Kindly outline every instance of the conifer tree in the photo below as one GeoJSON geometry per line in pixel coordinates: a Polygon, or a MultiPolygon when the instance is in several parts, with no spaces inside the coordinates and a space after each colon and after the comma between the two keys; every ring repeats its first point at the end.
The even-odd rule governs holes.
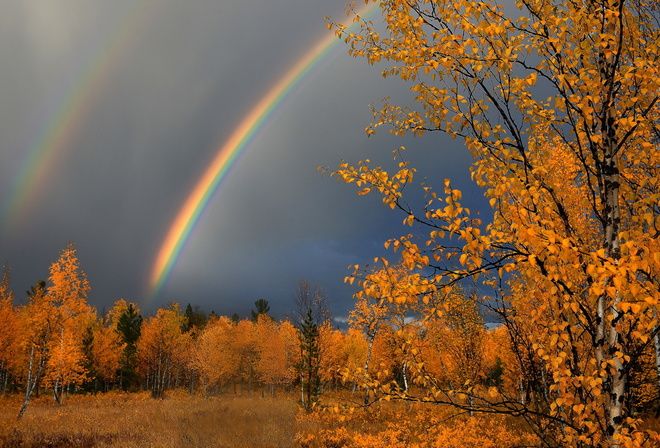
{"type": "Polygon", "coordinates": [[[126,308],[120,316],[117,325],[117,330],[121,336],[124,343],[126,344],[122,354],[120,365],[120,386],[124,389],[134,386],[137,379],[136,371],[137,359],[137,350],[136,345],[141,333],[141,328],[143,319],[136,307],[130,302],[126,308]]]}
{"type": "Polygon", "coordinates": [[[298,336],[300,344],[300,361],[298,369],[300,374],[301,396],[301,403],[306,410],[310,411],[319,398],[321,387],[320,369],[322,354],[320,339],[320,327],[324,324],[329,324],[329,312],[327,308],[325,295],[317,288],[312,287],[307,281],[300,281],[296,295],[297,321],[298,336]]]}
{"type": "Polygon", "coordinates": [[[257,300],[254,303],[256,309],[251,311],[252,319],[255,323],[260,315],[268,315],[270,308],[269,304],[267,300],[262,298],[257,300]]]}
{"type": "Polygon", "coordinates": [[[319,343],[319,326],[316,322],[313,315],[313,309],[309,307],[299,325],[299,333],[301,356],[300,366],[301,378],[301,384],[303,405],[307,411],[310,411],[318,400],[320,393],[320,381],[319,370],[321,359],[321,353],[319,343]]]}

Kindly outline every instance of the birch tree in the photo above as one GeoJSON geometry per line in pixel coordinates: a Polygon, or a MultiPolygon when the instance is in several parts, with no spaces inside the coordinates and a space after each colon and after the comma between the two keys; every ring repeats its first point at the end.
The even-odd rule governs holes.
{"type": "MultiPolygon", "coordinates": [[[[368,135],[385,125],[396,135],[442,133],[463,141],[472,157],[471,177],[484,189],[493,211],[492,223],[483,222],[462,204],[462,194],[447,178],[423,189],[429,201],[421,209],[409,206],[403,194],[414,181],[416,169],[400,158],[394,171],[366,162],[340,164],[335,174],[345,182],[357,185],[359,194],[380,193],[385,204],[404,213],[404,224],[414,227],[413,233],[387,243],[399,252],[404,266],[422,276],[407,283],[410,303],[469,278],[490,289],[492,296],[503,300],[502,312],[526,308],[535,330],[526,336],[547,383],[547,402],[534,405],[504,398],[475,397],[469,409],[521,415],[553,446],[636,446],[648,440],[629,402],[630,372],[658,336],[660,192],[658,137],[658,50],[657,3],[644,1],[608,0],[576,3],[550,0],[522,0],[507,6],[490,0],[379,0],[384,29],[360,17],[361,30],[355,33],[337,23],[334,30],[348,43],[350,53],[373,64],[383,63],[385,76],[396,76],[409,84],[417,106],[410,108],[385,102],[376,111],[368,135]],[[521,283],[533,296],[513,295],[512,281],[521,283]]],[[[429,393],[431,401],[463,406],[449,391],[429,393]]]]}

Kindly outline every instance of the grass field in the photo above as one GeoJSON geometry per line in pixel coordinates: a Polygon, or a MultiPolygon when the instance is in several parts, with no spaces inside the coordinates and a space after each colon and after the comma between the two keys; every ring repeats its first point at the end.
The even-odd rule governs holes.
{"type": "Polygon", "coordinates": [[[62,406],[55,405],[49,397],[42,397],[32,402],[25,416],[20,421],[16,421],[16,413],[20,405],[19,396],[0,398],[0,447],[34,448],[39,447],[61,448],[104,447],[246,447],[260,448],[293,446],[297,406],[292,397],[282,396],[273,398],[247,397],[228,395],[206,399],[172,391],[165,400],[154,400],[146,393],[130,394],[112,393],[93,396],[72,396],[67,398],[62,406]]]}
{"type": "MultiPolygon", "coordinates": [[[[258,392],[251,396],[228,394],[206,398],[191,395],[181,391],[170,391],[164,400],[153,400],[148,393],[110,393],[94,395],[74,395],[66,398],[62,406],[57,406],[48,395],[34,400],[22,420],[15,419],[20,403],[19,395],[0,397],[0,448],[14,448],[163,447],[249,447],[254,448],[281,447],[332,448],[348,446],[399,448],[419,440],[421,435],[437,442],[433,446],[456,448],[497,448],[517,446],[534,446],[539,443],[515,421],[495,416],[446,418],[452,413],[451,409],[398,402],[385,402],[356,413],[345,419],[338,419],[331,413],[322,412],[309,415],[300,412],[294,396],[285,394],[263,398],[258,392]]],[[[644,427],[657,430],[659,425],[657,418],[645,422],[644,427]]],[[[326,398],[330,400],[351,398],[346,394],[326,398]]]]}
{"type": "MultiPolygon", "coordinates": [[[[34,448],[41,447],[57,448],[118,447],[248,447],[255,448],[278,447],[334,448],[354,445],[351,441],[356,434],[368,436],[394,431],[408,434],[404,439],[410,441],[416,440],[414,434],[427,431],[419,425],[421,421],[433,425],[431,421],[441,409],[406,403],[386,402],[357,413],[347,419],[338,419],[331,413],[324,412],[307,415],[300,411],[294,396],[285,394],[263,398],[258,392],[251,396],[228,394],[207,398],[192,396],[182,391],[170,391],[164,400],[153,400],[148,393],[112,393],[93,395],[75,395],[66,397],[63,406],[57,406],[48,395],[34,400],[21,420],[15,419],[20,403],[19,395],[0,398],[0,447],[34,448]],[[420,420],[414,419],[420,415],[424,417],[420,420]]],[[[326,398],[330,400],[348,398],[344,395],[326,398]]],[[[370,443],[356,445],[372,447],[370,443]]]]}

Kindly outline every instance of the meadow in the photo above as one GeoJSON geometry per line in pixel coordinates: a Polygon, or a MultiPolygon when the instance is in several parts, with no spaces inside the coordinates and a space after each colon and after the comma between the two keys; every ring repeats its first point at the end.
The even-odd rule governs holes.
{"type": "Polygon", "coordinates": [[[65,397],[61,405],[57,405],[47,393],[33,400],[29,411],[22,419],[16,419],[16,411],[20,405],[20,395],[10,395],[0,398],[0,447],[34,448],[39,447],[61,448],[116,447],[248,447],[257,448],[280,447],[323,448],[355,447],[362,448],[381,446],[386,441],[391,448],[413,446],[426,447],[431,435],[435,444],[427,446],[490,448],[505,446],[522,446],[537,441],[532,435],[514,422],[495,417],[471,417],[453,414],[445,407],[428,408],[418,404],[398,402],[383,402],[349,412],[339,419],[331,403],[348,403],[358,396],[345,391],[326,394],[323,404],[317,412],[306,413],[296,401],[297,397],[289,393],[277,393],[273,396],[257,392],[243,395],[228,393],[207,397],[189,394],[181,390],[172,390],[162,399],[153,399],[148,392],[129,393],[115,392],[95,394],[76,394],[65,397]]]}
{"type": "Polygon", "coordinates": [[[171,391],[165,400],[152,399],[149,393],[122,393],[116,392],[94,395],[73,395],[65,398],[62,405],[55,404],[50,396],[43,395],[32,402],[28,413],[20,420],[16,420],[16,413],[20,405],[20,396],[8,396],[0,399],[0,447],[36,448],[41,447],[59,448],[116,447],[251,447],[258,448],[294,446],[294,439],[297,405],[291,397],[284,395],[266,398],[228,395],[207,398],[189,395],[185,392],[171,391]]]}

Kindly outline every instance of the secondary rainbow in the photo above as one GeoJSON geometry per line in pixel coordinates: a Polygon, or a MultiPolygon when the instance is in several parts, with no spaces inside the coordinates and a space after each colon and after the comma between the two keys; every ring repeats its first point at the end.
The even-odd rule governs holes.
{"type": "Polygon", "coordinates": [[[71,149],[73,140],[85,122],[85,119],[121,57],[137,36],[148,18],[153,16],[153,8],[148,8],[151,0],[140,0],[133,3],[119,21],[117,29],[106,37],[93,57],[83,66],[55,112],[37,135],[35,142],[26,152],[27,156],[13,185],[4,212],[3,220],[7,226],[14,224],[25,213],[25,209],[34,202],[34,198],[45,180],[48,173],[53,171],[58,159],[71,149]]]}
{"type": "MultiPolygon", "coordinates": [[[[152,268],[149,287],[151,296],[155,295],[165,282],[181,253],[192,230],[209,203],[214,193],[240,154],[258,132],[274,110],[301,80],[340,40],[333,33],[326,36],[298,60],[292,68],[281,78],[251,110],[229,137],[219,146],[214,158],[187,198],[170,227],[159,250],[152,268]]],[[[371,2],[356,13],[360,16],[367,16],[377,5],[371,2]]],[[[352,22],[343,25],[350,26],[352,22]]]]}

